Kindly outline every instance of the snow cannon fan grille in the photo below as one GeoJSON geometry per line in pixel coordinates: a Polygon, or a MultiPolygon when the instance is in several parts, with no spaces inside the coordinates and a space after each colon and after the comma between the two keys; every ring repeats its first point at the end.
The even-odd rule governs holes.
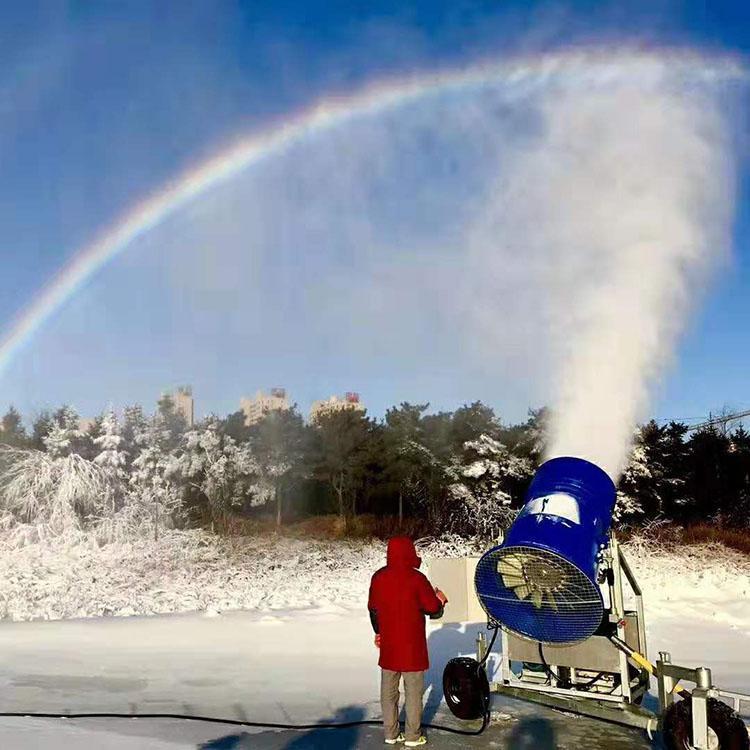
{"type": "Polygon", "coordinates": [[[490,620],[530,639],[551,644],[570,644],[589,638],[600,626],[604,612],[603,598],[597,581],[600,551],[606,544],[616,498],[616,489],[610,477],[596,465],[579,458],[561,457],[547,461],[537,472],[528,491],[526,503],[507,533],[505,543],[488,551],[479,561],[475,576],[475,586],[478,597],[490,620]]]}
{"type": "Polygon", "coordinates": [[[599,590],[583,572],[564,558],[554,553],[529,547],[497,547],[481,558],[476,571],[475,584],[480,601],[490,619],[499,622],[518,634],[546,643],[571,643],[581,640],[581,633],[589,635],[597,629],[603,618],[603,602],[599,590]]]}

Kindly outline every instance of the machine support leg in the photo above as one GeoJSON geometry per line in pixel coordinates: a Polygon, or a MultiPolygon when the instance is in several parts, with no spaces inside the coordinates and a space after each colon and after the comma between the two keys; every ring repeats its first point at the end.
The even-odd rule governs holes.
{"type": "Polygon", "coordinates": [[[487,651],[487,644],[486,637],[485,633],[480,631],[477,635],[476,642],[476,649],[477,661],[481,663],[484,659],[486,655],[487,651]]]}
{"type": "Polygon", "coordinates": [[[708,741],[707,702],[709,689],[697,687],[692,691],[692,725],[693,747],[697,750],[708,750],[709,746],[708,741]]]}
{"type": "Polygon", "coordinates": [[[659,659],[657,665],[659,703],[662,711],[665,711],[674,701],[673,689],[674,687],[674,680],[664,672],[663,666],[671,664],[671,656],[669,652],[659,652],[659,659]]]}

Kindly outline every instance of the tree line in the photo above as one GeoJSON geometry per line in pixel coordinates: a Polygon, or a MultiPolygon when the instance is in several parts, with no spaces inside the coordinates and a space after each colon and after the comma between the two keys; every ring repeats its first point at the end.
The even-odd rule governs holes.
{"type": "MultiPolygon", "coordinates": [[[[127,407],[121,416],[105,412],[85,431],[80,431],[78,415],[68,406],[38,415],[27,431],[20,414],[12,407],[1,420],[0,441],[11,449],[0,453],[0,496],[11,480],[16,504],[23,493],[40,491],[18,467],[30,455],[46,456],[51,472],[56,461],[80,472],[90,462],[111,490],[113,507],[137,507],[145,518],[151,513],[155,530],[165,519],[177,525],[214,523],[235,516],[272,515],[277,525],[308,516],[336,513],[344,524],[359,513],[421,519],[433,531],[490,537],[508,524],[520,506],[534,471],[543,459],[549,414],[545,408],[529,412],[526,422],[505,425],[489,406],[477,401],[454,410],[430,413],[428,404],[403,403],[388,409],[383,419],[376,420],[359,411],[346,409],[323,415],[312,424],[305,423],[297,408],[270,412],[258,423],[247,426],[244,413],[208,417],[190,428],[170,397],[164,396],[150,415],[139,406],[127,407]]],[[[687,426],[676,421],[663,426],[651,421],[636,430],[629,462],[618,485],[617,523],[637,526],[659,518],[685,524],[698,521],[740,527],[750,524],[750,435],[741,426],[729,434],[710,428],[690,433],[687,426]]],[[[29,496],[21,507],[39,508],[44,502],[29,496]]]]}

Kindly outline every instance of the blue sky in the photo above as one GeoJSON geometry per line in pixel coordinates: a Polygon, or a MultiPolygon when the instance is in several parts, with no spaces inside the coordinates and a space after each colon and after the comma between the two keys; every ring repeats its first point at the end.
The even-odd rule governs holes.
{"type": "MultiPolygon", "coordinates": [[[[750,54],[750,7],[744,2],[531,3],[527,2],[379,2],[3,3],[0,18],[0,324],[11,319],[72,254],[131,205],[185,167],[209,155],[240,134],[258,130],[326,94],[351,91],[382,77],[591,42],[678,45],[750,54]]],[[[228,321],[224,334],[209,313],[242,292],[236,275],[258,268],[243,258],[235,271],[207,266],[191,255],[183,278],[174,268],[183,266],[176,246],[185,227],[177,223],[139,245],[116,265],[97,277],[24,349],[0,383],[0,410],[12,402],[27,413],[68,401],[85,414],[135,401],[151,403],[162,389],[188,381],[195,386],[199,413],[233,411],[241,396],[279,383],[305,408],[313,398],[358,389],[375,414],[403,399],[429,401],[439,409],[482,397],[509,420],[519,419],[543,397],[518,379],[477,373],[449,363],[457,350],[431,341],[431,330],[412,330],[421,365],[379,340],[375,365],[341,347],[299,357],[293,347],[258,350],[258,340],[244,336],[243,320],[228,321]],[[213,283],[195,284],[195,276],[210,275],[213,283]]],[[[749,407],[750,187],[743,173],[733,257],[690,324],[671,372],[656,392],[652,412],[659,417],[696,417],[725,406],[749,407]]],[[[291,261],[279,268],[290,277],[277,309],[254,307],[255,330],[283,338],[302,311],[295,302],[300,289],[314,296],[306,281],[320,268],[291,261]]],[[[231,241],[233,217],[250,210],[237,198],[220,191],[208,200],[229,236],[214,237],[215,220],[205,230],[204,243],[231,241]]],[[[382,203],[397,242],[402,212],[412,208],[406,194],[382,203]]],[[[260,240],[304,242],[301,230],[282,226],[267,230],[260,240]]],[[[200,208],[189,229],[188,245],[200,234],[200,208]]],[[[279,184],[294,166],[286,165],[266,176],[279,184]]],[[[345,312],[337,310],[328,323],[345,327],[345,312]]],[[[428,195],[413,210],[436,210],[428,195]]],[[[424,175],[441,180],[432,161],[424,175]]]]}

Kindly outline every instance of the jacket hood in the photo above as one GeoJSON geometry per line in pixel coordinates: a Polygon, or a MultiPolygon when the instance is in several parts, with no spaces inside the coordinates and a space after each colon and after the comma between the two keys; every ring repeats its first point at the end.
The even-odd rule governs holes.
{"type": "Polygon", "coordinates": [[[413,541],[407,537],[393,537],[388,541],[387,556],[387,565],[394,567],[402,567],[419,568],[421,564],[421,559],[417,556],[413,541]]]}

